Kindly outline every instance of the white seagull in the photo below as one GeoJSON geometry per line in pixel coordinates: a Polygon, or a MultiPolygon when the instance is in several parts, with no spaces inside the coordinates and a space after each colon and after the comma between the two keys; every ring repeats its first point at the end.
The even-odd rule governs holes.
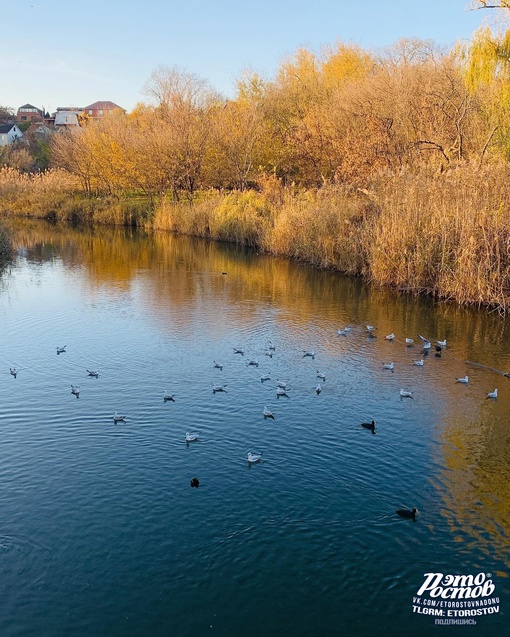
{"type": "Polygon", "coordinates": [[[233,349],[235,354],[239,354],[244,355],[244,349],[240,348],[236,348],[234,347],[233,349]]]}
{"type": "Polygon", "coordinates": [[[317,370],[317,378],[318,378],[324,381],[326,380],[326,374],[317,370]]]}
{"type": "Polygon", "coordinates": [[[249,464],[257,463],[261,460],[262,456],[262,452],[259,454],[254,454],[253,455],[251,451],[247,453],[247,460],[249,464]]]}
{"type": "Polygon", "coordinates": [[[486,398],[492,398],[496,399],[498,395],[498,390],[497,388],[493,391],[488,393],[486,398]]]}
{"type": "Polygon", "coordinates": [[[278,378],[277,381],[277,386],[278,388],[287,389],[287,381],[280,381],[278,378]]]}
{"type": "Polygon", "coordinates": [[[321,393],[322,389],[321,384],[320,386],[320,382],[315,389],[317,395],[319,395],[321,393]]]}
{"type": "Polygon", "coordinates": [[[414,344],[414,339],[410,338],[406,338],[405,341],[406,345],[410,345],[414,344]]]}
{"type": "Polygon", "coordinates": [[[192,442],[200,440],[199,439],[200,431],[196,432],[189,433],[191,432],[186,432],[185,437],[186,444],[192,442]]]}
{"type": "Polygon", "coordinates": [[[17,373],[18,373],[16,368],[10,368],[10,374],[14,376],[15,379],[17,377],[17,373]]]}
{"type": "Polygon", "coordinates": [[[306,357],[311,357],[313,360],[315,356],[315,352],[313,350],[311,351],[304,351],[303,358],[306,357]]]}
{"type": "Polygon", "coordinates": [[[394,363],[392,362],[388,363],[383,363],[384,370],[385,369],[387,369],[393,371],[394,367],[394,363]]]}
{"type": "Polygon", "coordinates": [[[275,417],[273,413],[265,406],[263,410],[263,413],[264,419],[270,418],[274,420],[275,420],[275,417]]]}
{"type": "Polygon", "coordinates": [[[86,370],[89,376],[97,378],[99,377],[99,373],[97,371],[89,370],[88,369],[86,370]]]}
{"type": "Polygon", "coordinates": [[[411,391],[400,389],[400,397],[403,398],[413,398],[413,395],[411,391]]]}
{"type": "Polygon", "coordinates": [[[265,375],[262,375],[261,377],[261,381],[263,384],[263,382],[271,380],[269,373],[265,375]]]}
{"type": "Polygon", "coordinates": [[[371,325],[367,325],[366,328],[368,332],[372,332],[376,329],[375,327],[371,325]]]}
{"type": "Polygon", "coordinates": [[[75,386],[71,385],[71,393],[74,395],[78,398],[79,398],[80,390],[79,386],[75,386]]]}
{"type": "Polygon", "coordinates": [[[442,340],[438,340],[436,341],[438,345],[444,348],[446,347],[446,339],[442,340]]]}
{"type": "Polygon", "coordinates": [[[212,392],[213,390],[213,393],[219,392],[223,392],[227,393],[225,387],[228,385],[213,385],[212,392]]]}
{"type": "Polygon", "coordinates": [[[386,336],[385,337],[386,340],[393,341],[395,337],[394,333],[392,333],[386,336]]]}
{"type": "Polygon", "coordinates": [[[247,364],[247,366],[254,366],[258,367],[259,365],[259,364],[258,360],[250,360],[247,364]]]}
{"type": "Polygon", "coordinates": [[[123,415],[121,415],[116,412],[115,412],[112,417],[114,422],[116,423],[119,422],[126,422],[126,417],[123,415]]]}
{"type": "Polygon", "coordinates": [[[413,364],[417,366],[424,366],[424,359],[419,359],[421,360],[413,360],[413,364]]]}
{"type": "Polygon", "coordinates": [[[214,361],[214,368],[217,368],[221,370],[223,369],[223,364],[222,364],[218,362],[214,361]]]}
{"type": "Polygon", "coordinates": [[[431,345],[431,342],[427,339],[424,337],[420,335],[418,335],[423,344],[423,348],[426,349],[430,349],[431,345]]]}
{"type": "Polygon", "coordinates": [[[337,329],[337,335],[346,336],[347,336],[348,331],[346,327],[345,329],[337,329]]]}
{"type": "Polygon", "coordinates": [[[466,374],[466,376],[462,378],[456,378],[456,382],[460,383],[467,384],[469,380],[469,378],[466,374]]]}
{"type": "Polygon", "coordinates": [[[278,389],[277,387],[276,393],[277,397],[284,396],[285,396],[289,397],[286,389],[279,387],[278,389]]]}
{"type": "Polygon", "coordinates": [[[170,401],[175,402],[175,398],[174,397],[170,392],[166,391],[165,391],[163,396],[164,400],[164,402],[166,402],[170,401]]]}

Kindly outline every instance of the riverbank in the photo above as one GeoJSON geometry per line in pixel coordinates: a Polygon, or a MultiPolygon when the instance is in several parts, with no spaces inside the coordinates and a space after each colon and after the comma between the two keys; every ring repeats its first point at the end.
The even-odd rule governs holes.
{"type": "Polygon", "coordinates": [[[277,180],[266,179],[259,190],[222,193],[213,190],[200,193],[193,203],[164,200],[151,210],[144,199],[135,196],[120,198],[87,198],[80,190],[77,179],[62,170],[31,177],[3,169],[0,174],[0,208],[3,213],[47,218],[69,222],[135,225],[150,231],[168,231],[249,245],[269,253],[309,262],[320,268],[331,268],[350,275],[361,275],[369,282],[415,293],[424,293],[463,304],[484,305],[506,313],[510,305],[510,170],[505,163],[481,167],[467,163],[441,174],[425,171],[378,175],[363,188],[329,185],[317,190],[301,190],[282,186],[277,180]]]}

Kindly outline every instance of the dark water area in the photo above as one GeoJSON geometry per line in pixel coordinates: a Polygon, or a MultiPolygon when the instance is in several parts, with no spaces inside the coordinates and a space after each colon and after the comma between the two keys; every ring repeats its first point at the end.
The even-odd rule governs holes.
{"type": "Polygon", "coordinates": [[[0,564],[0,636],[236,636],[383,635],[509,635],[510,427],[510,381],[500,373],[510,371],[510,330],[508,321],[494,314],[372,288],[357,280],[227,245],[167,235],[148,236],[125,230],[67,228],[26,221],[12,226],[19,256],[0,278],[0,564]],[[417,595],[429,573],[442,573],[443,598],[437,586],[417,595]],[[416,520],[398,517],[396,508],[418,508],[416,520]],[[288,382],[288,397],[276,395],[277,378],[288,382]],[[451,626],[435,624],[437,619],[477,623],[451,626]],[[431,352],[424,352],[418,333],[431,339],[431,352]],[[248,452],[263,453],[259,463],[247,463],[248,452]],[[185,443],[186,432],[200,432],[197,442],[185,443]],[[448,341],[439,358],[435,353],[436,340],[448,341]],[[376,420],[375,434],[359,425],[376,420]],[[126,422],[113,422],[115,411],[126,416],[126,422]],[[413,393],[413,399],[400,397],[401,388],[413,393]],[[199,477],[200,487],[190,488],[192,477],[199,477]],[[276,419],[262,417],[265,405],[276,419]],[[215,385],[225,385],[226,392],[212,392],[215,385]],[[71,386],[79,386],[79,399],[71,393],[71,386]],[[497,387],[498,399],[486,398],[497,387]],[[468,384],[455,382],[468,374],[468,384]],[[163,401],[167,391],[176,401],[163,401]],[[336,331],[351,326],[345,336],[336,331]]]}

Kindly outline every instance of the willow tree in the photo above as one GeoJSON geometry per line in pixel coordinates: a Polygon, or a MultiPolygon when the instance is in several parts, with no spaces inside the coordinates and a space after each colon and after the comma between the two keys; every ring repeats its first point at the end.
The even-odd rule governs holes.
{"type": "Polygon", "coordinates": [[[487,26],[477,31],[468,45],[458,49],[457,54],[463,65],[465,83],[470,93],[478,98],[482,115],[485,123],[485,139],[481,142],[480,159],[482,159],[489,148],[502,152],[510,160],[510,29],[499,33],[494,32],[487,26]]]}

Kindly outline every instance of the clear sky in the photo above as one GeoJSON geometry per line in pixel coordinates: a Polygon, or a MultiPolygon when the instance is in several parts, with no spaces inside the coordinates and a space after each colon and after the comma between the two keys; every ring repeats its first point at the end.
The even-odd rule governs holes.
{"type": "Polygon", "coordinates": [[[401,38],[417,37],[450,47],[460,40],[469,40],[474,31],[494,12],[469,10],[470,0],[258,0],[252,3],[236,0],[105,0],[91,3],[71,1],[50,3],[39,0],[18,0],[11,8],[2,12],[0,43],[0,105],[16,108],[27,102],[52,112],[59,106],[85,106],[98,100],[110,100],[130,111],[140,101],[148,101],[142,88],[157,65],[176,66],[209,81],[213,88],[227,96],[234,94],[236,78],[246,69],[256,71],[265,77],[272,77],[280,63],[302,46],[317,52],[325,45],[333,45],[337,42],[360,45],[364,49],[377,51],[393,44],[401,38]]]}

